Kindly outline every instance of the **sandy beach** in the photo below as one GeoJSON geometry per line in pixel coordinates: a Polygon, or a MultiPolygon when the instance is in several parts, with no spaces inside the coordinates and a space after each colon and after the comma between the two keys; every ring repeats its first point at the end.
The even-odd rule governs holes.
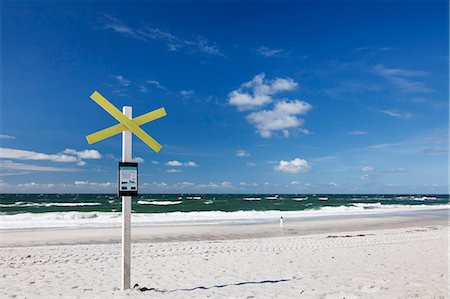
{"type": "Polygon", "coordinates": [[[125,298],[369,298],[449,298],[448,287],[448,209],[395,215],[322,218],[297,221],[287,219],[282,230],[277,222],[251,225],[232,225],[141,227],[133,228],[132,261],[132,290],[120,291],[120,228],[23,230],[6,230],[1,232],[0,257],[2,268],[0,296],[7,298],[125,298]]]}

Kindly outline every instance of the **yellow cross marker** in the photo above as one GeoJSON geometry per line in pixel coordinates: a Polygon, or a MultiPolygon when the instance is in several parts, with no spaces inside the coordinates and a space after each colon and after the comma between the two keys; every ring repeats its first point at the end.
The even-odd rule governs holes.
{"type": "Polygon", "coordinates": [[[98,92],[94,91],[90,98],[105,110],[119,122],[119,124],[104,129],[86,136],[88,143],[91,144],[115,135],[125,130],[130,130],[146,144],[156,152],[161,150],[162,146],[138,126],[160,118],[167,115],[164,108],[160,108],[135,118],[131,119],[126,116],[105,98],[98,92]]]}

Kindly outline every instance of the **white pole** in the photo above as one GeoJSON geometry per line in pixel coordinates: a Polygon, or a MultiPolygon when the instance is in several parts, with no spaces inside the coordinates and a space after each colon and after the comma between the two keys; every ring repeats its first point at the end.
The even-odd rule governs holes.
{"type": "MultiPolygon", "coordinates": [[[[122,196],[122,290],[130,289],[130,279],[131,257],[131,204],[132,196],[122,196]]],[[[128,130],[124,130],[122,134],[122,162],[132,162],[132,132],[128,130]]],[[[123,114],[132,120],[132,107],[128,106],[123,106],[123,114]]]]}

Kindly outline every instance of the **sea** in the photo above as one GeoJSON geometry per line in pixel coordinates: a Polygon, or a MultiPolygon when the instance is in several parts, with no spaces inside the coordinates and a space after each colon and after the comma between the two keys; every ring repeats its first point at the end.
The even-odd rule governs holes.
{"type": "MultiPolygon", "coordinates": [[[[291,219],[299,219],[307,217],[326,217],[360,215],[377,215],[389,213],[402,213],[410,211],[421,211],[433,209],[450,209],[449,195],[430,194],[426,195],[409,195],[393,194],[389,195],[323,194],[144,194],[132,198],[132,224],[139,226],[153,225],[218,224],[236,224],[259,223],[276,221],[282,217],[286,220],[291,219]]],[[[112,194],[0,194],[0,229],[58,228],[83,227],[115,227],[121,225],[121,198],[112,194]]]]}

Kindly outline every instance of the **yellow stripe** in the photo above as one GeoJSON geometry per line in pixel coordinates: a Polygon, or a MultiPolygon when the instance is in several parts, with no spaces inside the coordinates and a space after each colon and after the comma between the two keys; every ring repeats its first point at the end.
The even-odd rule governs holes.
{"type": "Polygon", "coordinates": [[[128,129],[131,131],[145,143],[156,152],[158,152],[161,150],[162,146],[145,132],[137,125],[131,120],[123,114],[118,109],[99,93],[95,90],[94,93],[89,97],[93,100],[104,109],[112,116],[121,123],[128,129]]]}
{"type": "MultiPolygon", "coordinates": [[[[120,133],[127,129],[121,122],[119,124],[109,127],[86,136],[88,143],[91,144],[105,139],[120,133]]],[[[131,120],[138,125],[142,125],[152,121],[158,119],[167,115],[164,108],[159,108],[159,109],[149,112],[131,120]]]]}

